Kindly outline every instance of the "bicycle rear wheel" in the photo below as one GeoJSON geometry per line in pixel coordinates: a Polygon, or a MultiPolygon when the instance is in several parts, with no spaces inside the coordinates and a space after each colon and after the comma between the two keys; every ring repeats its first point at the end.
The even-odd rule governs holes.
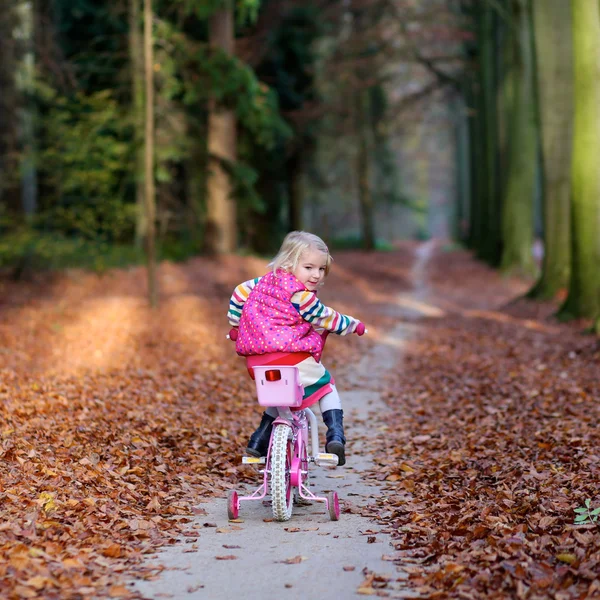
{"type": "Polygon", "coordinates": [[[292,460],[293,450],[293,446],[291,438],[291,428],[286,425],[277,425],[274,430],[271,451],[270,465],[271,469],[270,478],[270,488],[272,504],[272,510],[274,519],[278,521],[286,521],[291,518],[293,507],[293,498],[292,487],[290,479],[290,471],[292,460]]]}

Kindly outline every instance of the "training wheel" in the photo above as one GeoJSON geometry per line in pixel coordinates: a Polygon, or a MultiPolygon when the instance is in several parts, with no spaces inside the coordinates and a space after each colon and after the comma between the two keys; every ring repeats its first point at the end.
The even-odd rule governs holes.
{"type": "Polygon", "coordinates": [[[228,502],[227,506],[228,512],[228,517],[230,520],[234,520],[238,518],[239,510],[238,493],[234,490],[229,490],[228,495],[228,502]]]}
{"type": "Polygon", "coordinates": [[[340,516],[340,510],[338,494],[334,491],[330,491],[327,495],[328,503],[329,516],[332,521],[338,521],[340,516]]]}

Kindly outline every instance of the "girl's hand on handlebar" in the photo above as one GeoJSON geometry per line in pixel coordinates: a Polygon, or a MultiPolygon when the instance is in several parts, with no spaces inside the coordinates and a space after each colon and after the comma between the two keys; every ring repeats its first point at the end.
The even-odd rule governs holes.
{"type": "Polygon", "coordinates": [[[229,333],[226,337],[232,341],[236,341],[238,336],[238,329],[236,328],[232,328],[229,332],[229,333]]]}
{"type": "Polygon", "coordinates": [[[368,330],[365,327],[364,323],[360,322],[359,322],[355,330],[355,333],[360,336],[364,335],[368,330]]]}

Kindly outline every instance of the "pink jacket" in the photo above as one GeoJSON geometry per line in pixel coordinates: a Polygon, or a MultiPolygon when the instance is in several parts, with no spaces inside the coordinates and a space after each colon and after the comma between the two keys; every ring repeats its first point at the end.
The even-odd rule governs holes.
{"type": "Polygon", "coordinates": [[[324,341],[309,322],[305,321],[291,303],[291,298],[296,292],[306,290],[305,286],[292,274],[279,269],[276,273],[270,272],[263,276],[252,290],[244,305],[240,321],[236,349],[237,353],[242,356],[259,355],[276,352],[307,352],[320,362],[324,341]]]}

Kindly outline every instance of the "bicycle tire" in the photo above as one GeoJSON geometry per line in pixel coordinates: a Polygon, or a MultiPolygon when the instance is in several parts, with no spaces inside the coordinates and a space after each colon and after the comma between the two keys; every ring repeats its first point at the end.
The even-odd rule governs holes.
{"type": "Polygon", "coordinates": [[[291,437],[291,428],[286,425],[277,425],[274,430],[271,451],[270,468],[271,466],[270,481],[270,486],[273,516],[276,521],[286,521],[290,519],[293,511],[293,498],[292,487],[290,479],[290,471],[293,451],[293,447],[291,437]]]}
{"type": "Polygon", "coordinates": [[[238,496],[237,492],[234,490],[229,490],[228,495],[228,500],[227,504],[228,512],[228,516],[229,520],[233,520],[237,519],[239,515],[238,496]]]}

